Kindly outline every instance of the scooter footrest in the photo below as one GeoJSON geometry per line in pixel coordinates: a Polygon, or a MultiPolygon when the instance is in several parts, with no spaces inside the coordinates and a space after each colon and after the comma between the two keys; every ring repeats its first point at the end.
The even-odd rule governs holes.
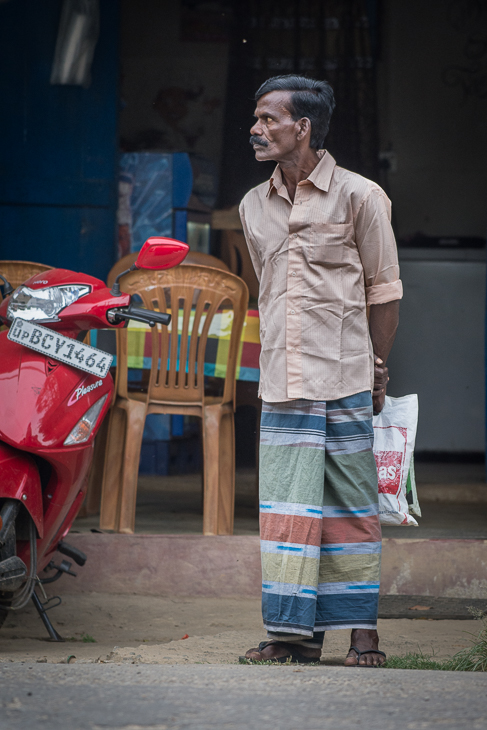
{"type": "Polygon", "coordinates": [[[18,589],[24,581],[27,574],[27,568],[24,562],[17,556],[13,556],[0,562],[0,591],[13,591],[18,589]]]}
{"type": "Polygon", "coordinates": [[[84,565],[88,557],[83,552],[71,545],[61,540],[56,549],[61,553],[69,557],[80,566],[84,565]]]}

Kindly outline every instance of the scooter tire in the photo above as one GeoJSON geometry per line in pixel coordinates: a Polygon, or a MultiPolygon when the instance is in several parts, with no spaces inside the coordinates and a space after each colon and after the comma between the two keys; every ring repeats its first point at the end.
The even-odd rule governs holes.
{"type": "Polygon", "coordinates": [[[0,592],[0,603],[1,601],[0,610],[0,628],[3,626],[9,614],[9,611],[7,607],[11,602],[13,598],[14,594],[11,592],[0,592]]]}
{"type": "MultiPolygon", "coordinates": [[[[16,555],[16,541],[15,526],[12,526],[5,544],[0,550],[0,561],[4,560],[15,555],[16,555]]],[[[10,591],[0,591],[0,628],[3,626],[9,614],[9,610],[8,608],[12,603],[15,593],[10,591]]]]}

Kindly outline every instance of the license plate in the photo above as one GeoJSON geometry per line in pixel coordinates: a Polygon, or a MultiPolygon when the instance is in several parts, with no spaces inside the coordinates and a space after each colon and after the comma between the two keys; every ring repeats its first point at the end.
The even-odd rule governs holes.
{"type": "Polygon", "coordinates": [[[45,355],[51,358],[102,378],[106,377],[112,362],[113,356],[99,349],[90,346],[71,338],[55,332],[48,328],[16,317],[8,332],[8,339],[45,355]]]}

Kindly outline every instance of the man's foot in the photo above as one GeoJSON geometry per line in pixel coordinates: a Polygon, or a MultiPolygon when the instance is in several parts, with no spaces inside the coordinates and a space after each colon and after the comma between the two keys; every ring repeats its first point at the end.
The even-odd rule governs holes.
{"type": "Polygon", "coordinates": [[[351,635],[351,646],[356,648],[351,648],[345,660],[345,666],[369,666],[373,667],[382,665],[386,659],[382,653],[378,653],[379,641],[379,637],[376,630],[359,629],[353,629],[351,635]],[[359,657],[356,650],[361,653],[364,652],[371,652],[363,654],[359,657]]]}
{"type": "Polygon", "coordinates": [[[245,659],[249,661],[270,661],[285,660],[289,658],[293,661],[292,657],[294,656],[298,663],[319,662],[321,655],[321,649],[316,649],[303,646],[299,644],[273,641],[263,642],[258,647],[248,650],[245,655],[245,659]],[[305,661],[299,662],[300,655],[305,661]]]}

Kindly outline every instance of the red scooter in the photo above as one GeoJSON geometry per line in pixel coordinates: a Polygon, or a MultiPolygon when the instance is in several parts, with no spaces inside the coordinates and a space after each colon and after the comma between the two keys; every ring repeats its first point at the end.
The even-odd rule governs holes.
{"type": "MultiPolygon", "coordinates": [[[[87,275],[61,269],[53,269],[33,276],[14,291],[5,278],[0,276],[5,296],[0,306],[0,323],[9,328],[0,332],[0,627],[11,610],[20,610],[32,599],[52,641],[62,641],[46,614],[47,605],[41,601],[35,590],[67,573],[74,575],[69,561],[53,562],[54,553],[58,551],[81,566],[87,557],[64,540],[82,504],[93,455],[94,438],[110,407],[114,385],[109,370],[113,356],[84,343],[87,330],[126,326],[131,318],[152,326],[169,324],[171,315],[137,307],[131,296],[120,291],[119,280],[127,271],[119,275],[110,291],[102,281],[87,275]]],[[[190,250],[186,244],[172,239],[152,237],[146,241],[131,269],[167,269],[180,264],[190,250]]]]}

